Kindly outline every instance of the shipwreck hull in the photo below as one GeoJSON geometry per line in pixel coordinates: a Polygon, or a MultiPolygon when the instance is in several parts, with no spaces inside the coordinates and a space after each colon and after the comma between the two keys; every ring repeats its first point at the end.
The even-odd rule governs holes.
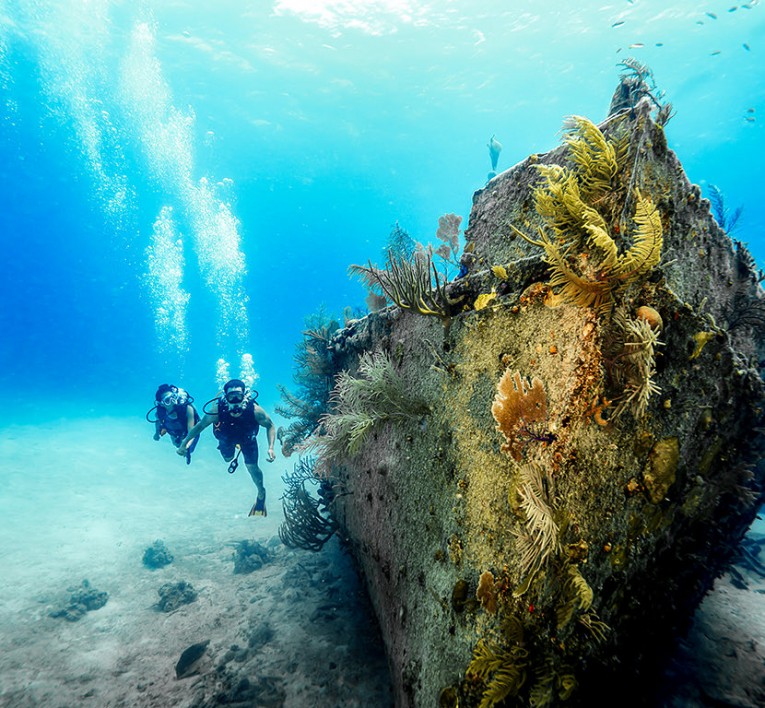
{"type": "MultiPolygon", "coordinates": [[[[509,225],[531,235],[548,226],[534,204],[540,164],[572,165],[569,145],[529,159],[500,175],[474,196],[464,262],[468,273],[450,286],[452,301],[460,299],[444,319],[394,307],[352,323],[329,343],[335,369],[354,371],[363,352],[387,352],[407,391],[427,403],[428,414],[374,427],[357,453],[332,462],[331,480],[338,491],[333,512],[363,572],[387,648],[397,706],[588,705],[605,695],[651,705],[650,683],[660,674],[662,661],[716,577],[723,572],[756,513],[763,496],[761,342],[758,318],[763,298],[750,256],[718,227],[697,187],[690,184],[645,103],[610,118],[600,128],[603,136],[620,135],[630,160],[620,174],[625,199],[616,224],[633,220],[636,193],[649,197],[662,220],[661,262],[641,278],[615,290],[610,308],[585,306],[562,297],[546,284],[549,273],[540,245],[522,239],[509,225]],[[614,312],[633,317],[638,307],[648,307],[662,318],[651,372],[653,388],[643,411],[625,404],[624,378],[617,370],[633,345],[619,340],[614,312]],[[503,406],[493,410],[502,376],[516,374],[529,391],[536,380],[547,410],[532,426],[509,421],[510,438],[497,429],[503,406]],[[477,298],[491,292],[487,306],[477,298]]],[[[630,246],[630,234],[616,228],[611,234],[622,252],[630,246]]]]}

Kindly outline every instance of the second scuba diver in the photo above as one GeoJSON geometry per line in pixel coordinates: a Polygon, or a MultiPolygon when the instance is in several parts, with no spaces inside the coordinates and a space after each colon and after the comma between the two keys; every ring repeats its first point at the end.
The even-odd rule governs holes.
{"type": "Polygon", "coordinates": [[[270,463],[275,460],[274,444],[276,437],[275,427],[271,419],[256,402],[257,392],[248,389],[244,382],[238,379],[232,379],[224,385],[222,394],[208,401],[203,408],[204,416],[187,434],[176,453],[183,455],[183,447],[212,423],[214,435],[219,440],[218,448],[225,461],[230,463],[228,472],[233,473],[237,466],[239,454],[242,454],[249,473],[258,490],[257,498],[249,513],[250,516],[257,515],[266,516],[266,493],[263,481],[263,473],[258,464],[258,456],[257,434],[261,426],[266,429],[268,442],[267,458],[270,463]],[[237,445],[241,450],[236,451],[237,445]]]}
{"type": "Polygon", "coordinates": [[[185,456],[188,465],[191,461],[191,454],[194,450],[199,440],[198,436],[189,435],[190,431],[199,420],[199,416],[193,405],[193,398],[184,390],[174,385],[164,383],[159,386],[155,395],[155,406],[146,415],[147,420],[155,424],[154,440],[159,440],[165,433],[169,435],[179,454],[185,456]],[[155,420],[150,417],[151,413],[157,411],[155,420]]]}

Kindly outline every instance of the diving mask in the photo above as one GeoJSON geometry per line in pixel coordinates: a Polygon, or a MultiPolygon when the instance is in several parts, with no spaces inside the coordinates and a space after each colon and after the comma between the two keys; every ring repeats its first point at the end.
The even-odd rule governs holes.
{"type": "Polygon", "coordinates": [[[245,392],[239,389],[237,389],[228,391],[225,395],[225,398],[228,403],[234,405],[240,404],[244,401],[245,397],[245,392]]]}
{"type": "Polygon", "coordinates": [[[173,406],[177,404],[178,400],[176,393],[172,392],[168,392],[162,397],[161,401],[162,405],[168,407],[173,406]]]}

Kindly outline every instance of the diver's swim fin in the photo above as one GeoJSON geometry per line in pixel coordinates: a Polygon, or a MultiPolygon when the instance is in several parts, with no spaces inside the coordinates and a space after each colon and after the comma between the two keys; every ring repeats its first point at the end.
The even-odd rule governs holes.
{"type": "Polygon", "coordinates": [[[267,511],[265,501],[265,495],[262,497],[259,496],[249,512],[248,516],[260,516],[267,517],[267,511]]]}

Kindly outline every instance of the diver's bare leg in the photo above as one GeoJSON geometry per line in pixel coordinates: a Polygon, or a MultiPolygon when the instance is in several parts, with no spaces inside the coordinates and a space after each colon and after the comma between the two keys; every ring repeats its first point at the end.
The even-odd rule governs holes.
{"type": "Polygon", "coordinates": [[[265,488],[263,482],[263,475],[262,471],[257,464],[253,464],[247,463],[246,466],[251,477],[258,490],[258,497],[265,497],[265,488]]]}
{"type": "Polygon", "coordinates": [[[246,466],[258,490],[258,495],[255,503],[249,512],[249,516],[267,516],[266,503],[266,492],[263,483],[263,473],[257,464],[252,464],[246,463],[246,466]]]}

